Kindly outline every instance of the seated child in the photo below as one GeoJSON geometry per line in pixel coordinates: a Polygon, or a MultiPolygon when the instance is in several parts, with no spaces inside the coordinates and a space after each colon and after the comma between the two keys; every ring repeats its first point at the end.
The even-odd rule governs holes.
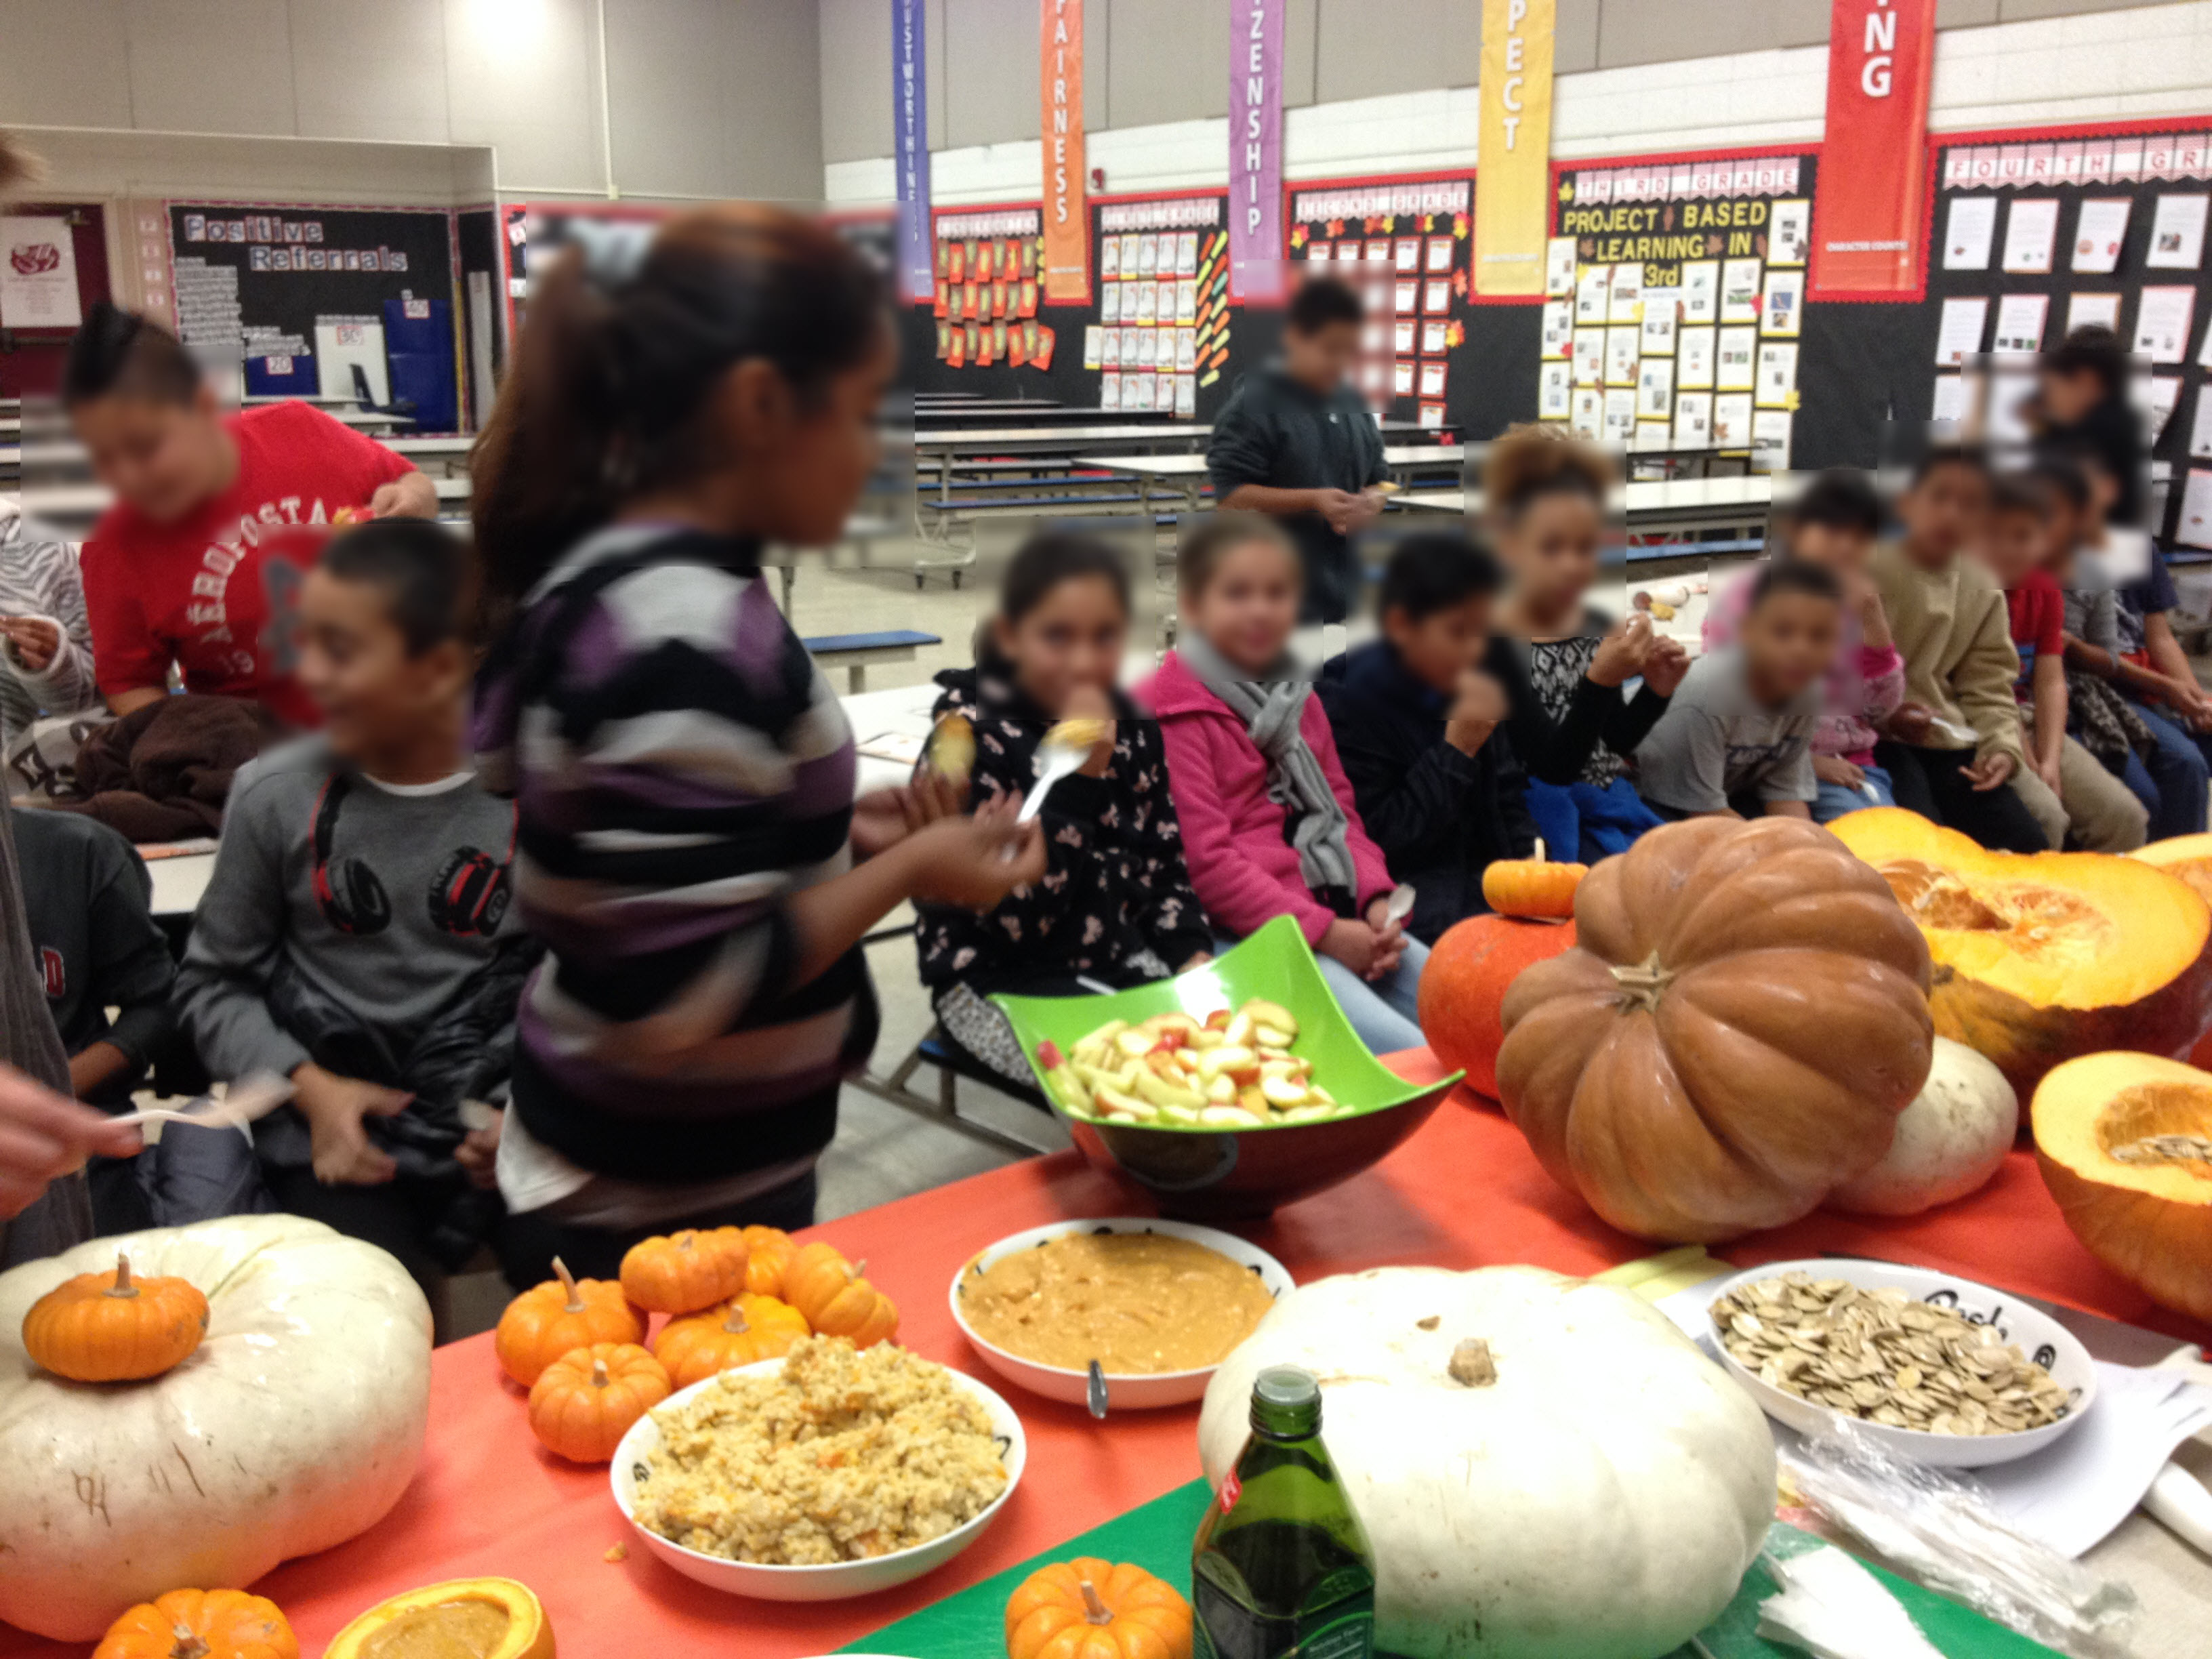
{"type": "Polygon", "coordinates": [[[1654,635],[1649,619],[1638,614],[1622,627],[1588,608],[1585,600],[1600,572],[1610,471],[1601,454],[1547,426],[1511,428],[1493,445],[1485,469],[1485,489],[1498,545],[1512,577],[1512,588],[1499,611],[1500,645],[1491,662],[1506,692],[1516,753],[1533,781],[1528,793],[1531,813],[1556,857],[1590,861],[1621,851],[1658,821],[1634,793],[1624,762],[1656,722],[1688,665],[1680,643],[1654,635]],[[1623,696],[1622,685],[1640,675],[1644,682],[1632,700],[1623,696]]]}
{"type": "MultiPolygon", "coordinates": [[[[1785,550],[1790,561],[1826,568],[1837,575],[1845,598],[1842,639],[1826,681],[1824,708],[1811,744],[1817,791],[1812,816],[1822,823],[1870,805],[1894,805],[1888,775],[1872,758],[1880,726],[1904,698],[1903,665],[1867,567],[1881,526],[1882,505],[1866,474],[1856,469],[1833,468],[1817,476],[1787,514],[1785,550]]],[[[1708,653],[1732,643],[1762,571],[1755,567],[1739,574],[1711,597],[1701,632],[1708,653]]]]}
{"type": "Polygon", "coordinates": [[[100,700],[93,676],[92,642],[76,556],[65,541],[32,525],[15,500],[0,495],[0,754],[43,714],[68,714],[97,707],[100,700]]]}
{"type": "Polygon", "coordinates": [[[1942,444],[1925,453],[1898,505],[1904,536],[1877,550],[1869,568],[1905,665],[1906,700],[1891,716],[1875,759],[1889,773],[1896,804],[1967,835],[1985,847],[2017,852],[2047,851],[2051,842],[2010,782],[2024,762],[2019,713],[2012,689],[2019,671],[2003,592],[1979,564],[1960,556],[1985,532],[1990,489],[1988,465],[1978,449],[1942,444]]]}
{"type": "Polygon", "coordinates": [[[1123,559],[1108,544],[1074,532],[1036,532],[1010,562],[974,668],[942,672],[935,716],[963,715],[974,725],[973,793],[979,799],[1025,795],[1035,781],[1038,744],[1056,720],[1089,716],[1106,726],[1083,769],[1055,784],[1042,807],[1048,873],[983,913],[933,903],[916,907],[919,971],[948,1036],[1000,1074],[1029,1085],[1034,1078],[1003,1015],[985,999],[990,992],[1077,995],[1146,983],[1205,963],[1213,943],[1188,872],[1159,727],[1115,687],[1130,630],[1130,590],[1123,559]]]}
{"type": "Polygon", "coordinates": [[[1289,655],[1299,611],[1303,569],[1295,547],[1269,519],[1227,510],[1197,526],[1178,556],[1180,635],[1176,647],[1137,694],[1159,720],[1194,887],[1224,947],[1282,914],[1296,918],[1355,1032],[1377,1054],[1421,1045],[1416,990],[1428,951],[1387,915],[1393,879],[1380,850],[1365,832],[1323,708],[1289,655]]]}
{"type": "Polygon", "coordinates": [[[1459,532],[1410,534],[1399,544],[1383,574],[1379,597],[1382,637],[1328,664],[1317,687],[1364,823],[1397,877],[1413,886],[1417,898],[1406,930],[1427,945],[1458,920],[1486,908],[1481,893],[1483,872],[1492,860],[1530,857],[1538,834],[1524,800],[1524,778],[1505,729],[1505,694],[1481,669],[1490,641],[1491,612],[1503,574],[1488,552],[1459,532]]]}
{"type": "MultiPolygon", "coordinates": [[[[166,939],[150,914],[151,879],[137,850],[116,830],[88,817],[54,811],[21,810],[10,815],[30,936],[49,1008],[67,1055],[72,1092],[86,1103],[119,1111],[128,1109],[132,1091],[143,1082],[155,1053],[173,1030],[169,1003],[175,971],[166,939]]],[[[134,1160],[100,1158],[88,1167],[95,1224],[102,1235],[134,1231],[155,1224],[137,1187],[134,1160]]]]}
{"type": "Polygon", "coordinates": [[[1817,788],[1811,748],[1823,707],[1822,686],[1836,660],[1843,630],[1843,583],[1823,566],[1784,559],[1765,564],[1755,579],[1733,645],[1706,653],[1690,668],[1666,714],[1638,750],[1638,791],[1660,815],[1673,819],[1698,816],[1810,817],[1817,788]]]}
{"type": "Polygon", "coordinates": [[[2005,477],[1994,485],[1988,532],[1975,547],[1974,555],[2005,592],[2012,641],[2021,665],[2014,690],[2027,749],[2028,765],[2015,774],[2011,786],[2033,814],[2051,848],[2064,846],[2069,836],[2089,851],[2123,854],[2143,844],[2148,816],[2144,805],[2081,744],[2068,735],[2069,699],[2064,667],[2064,601],[2055,580],[2044,568],[2047,524],[2051,514],[2044,489],[2031,477],[2005,477]]]}
{"type": "Polygon", "coordinates": [[[465,725],[473,657],[464,629],[469,556],[447,532],[431,522],[392,519],[352,528],[330,541],[301,588],[300,679],[324,717],[323,732],[269,753],[240,773],[229,799],[221,845],[177,984],[179,1016],[216,1078],[275,1072],[296,1084],[295,1102],[256,1130],[264,1176],[277,1206],[388,1249],[428,1288],[466,1259],[497,1223],[496,1126],[470,1128],[461,1106],[504,1095],[520,989],[532,953],[508,908],[516,808],[480,788],[466,758],[465,725]]]}

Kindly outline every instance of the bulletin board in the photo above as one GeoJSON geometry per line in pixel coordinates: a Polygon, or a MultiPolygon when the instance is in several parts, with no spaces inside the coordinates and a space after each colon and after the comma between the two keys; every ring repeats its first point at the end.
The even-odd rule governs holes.
{"type": "Polygon", "coordinates": [[[2174,468],[2166,521],[2152,531],[2182,545],[2212,547],[2212,288],[2204,276],[2206,225],[2212,195],[2212,119],[1945,134],[1931,145],[1932,220],[1925,304],[1913,309],[1911,414],[1948,420],[1962,414],[1971,380],[1958,371],[1961,358],[1984,360],[1985,436],[1996,444],[2026,441],[2017,404],[2033,388],[2033,353],[2056,344],[2073,325],[2098,321],[2113,328],[2148,368],[2155,456],[2174,468]]]}
{"type": "Polygon", "coordinates": [[[504,205],[500,215],[500,250],[503,263],[509,339],[516,337],[527,311],[533,260],[544,264],[570,243],[570,227],[580,221],[629,225],[641,236],[647,236],[675,210],[663,207],[567,203],[519,203],[504,205]]]}
{"type": "Polygon", "coordinates": [[[1297,182],[1286,189],[1288,257],[1309,270],[1325,269],[1352,283],[1367,298],[1368,321],[1358,374],[1362,391],[1377,412],[1439,430],[1492,432],[1529,416],[1526,390],[1535,376],[1536,314],[1530,301],[1484,301],[1473,295],[1471,233],[1475,175],[1463,172],[1297,182]]]}
{"type": "Polygon", "coordinates": [[[1798,463],[1796,441],[1807,317],[1805,296],[1817,159],[1808,151],[1767,149],[1553,165],[1553,220],[1540,330],[1535,416],[1563,424],[1582,436],[1646,452],[1714,448],[1747,455],[1758,471],[1784,471],[1798,463]]]}
{"type": "Polygon", "coordinates": [[[932,383],[960,389],[983,389],[958,371],[1032,370],[1027,388],[1007,386],[1007,395],[1040,396],[1033,380],[1049,374],[1060,357],[1058,325],[1041,317],[1041,210],[1032,204],[933,210],[932,250],[934,289],[932,361],[946,378],[932,383]]]}
{"type": "MultiPolygon", "coordinates": [[[[187,343],[212,352],[237,351],[246,359],[247,386],[279,389],[295,377],[303,392],[343,395],[352,392],[346,340],[383,333],[390,302],[410,309],[432,304],[441,307],[457,380],[460,376],[459,336],[451,321],[459,307],[455,215],[445,209],[322,207],[301,204],[173,202],[167,204],[173,258],[170,275],[178,328],[187,343]]],[[[380,400],[390,392],[380,353],[365,348],[361,356],[380,400]]]]}
{"type": "Polygon", "coordinates": [[[1231,307],[1224,198],[1220,191],[1168,197],[1095,198],[1091,204],[1096,316],[1085,323],[1080,342],[1082,366],[1099,374],[1097,405],[1103,410],[1169,411],[1180,419],[1211,419],[1233,389],[1237,372],[1231,357],[1237,311],[1231,307]]]}

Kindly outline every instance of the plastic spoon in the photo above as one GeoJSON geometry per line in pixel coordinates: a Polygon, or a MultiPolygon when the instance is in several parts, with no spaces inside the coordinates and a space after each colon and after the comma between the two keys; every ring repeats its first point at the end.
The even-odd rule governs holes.
{"type": "Polygon", "coordinates": [[[160,1122],[196,1127],[243,1128],[292,1099],[296,1089],[289,1080],[263,1073],[227,1089],[224,1097],[204,1097],[182,1110],[149,1106],[112,1119],[117,1126],[135,1127],[160,1122]]]}
{"type": "Polygon", "coordinates": [[[1050,789],[1063,778],[1079,770],[1090,757],[1090,746],[1066,744],[1048,734],[1037,750],[1037,781],[1023,801],[1016,823],[1026,823],[1036,817],[1050,789]]]}
{"type": "Polygon", "coordinates": [[[1108,1415],[1109,1395],[1105,1379],[1100,1362],[1094,1358],[1088,1364],[1087,1403],[1090,1414],[1096,1419],[1103,1421],[1108,1415]]]}
{"type": "Polygon", "coordinates": [[[1411,884],[1401,883],[1393,890],[1387,901],[1386,917],[1389,922],[1401,926],[1415,908],[1416,890],[1411,884]]]}

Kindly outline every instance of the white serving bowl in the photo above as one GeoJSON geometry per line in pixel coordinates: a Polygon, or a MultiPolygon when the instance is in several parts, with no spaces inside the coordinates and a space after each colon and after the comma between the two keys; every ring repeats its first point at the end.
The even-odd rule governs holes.
{"type": "MultiPolygon", "coordinates": [[[[645,1527],[637,1520],[637,1488],[647,1474],[645,1455],[659,1445],[659,1432],[651,1413],[632,1425],[617,1446],[609,1474],[617,1505],[647,1549],[684,1577],[728,1593],[779,1601],[827,1601],[865,1595],[904,1584],[933,1570],[965,1551],[994,1520],[1020,1482],[1026,1460],[1026,1437],[1019,1419],[1004,1399],[983,1383],[948,1368],[951,1383],[975,1396],[988,1413],[1009,1477],[1004,1492],[976,1516],[941,1537],[907,1549],[864,1560],[812,1565],[763,1565],[731,1560],[679,1546],[645,1527]]],[[[688,1404],[719,1380],[713,1376],[673,1394],[657,1411],[688,1404]]],[[[732,1369],[739,1376],[774,1375],[787,1363],[779,1358],[732,1369]]]]}
{"type": "MultiPolygon", "coordinates": [[[[1883,1262],[1833,1257],[1772,1262],[1733,1276],[1706,1297],[1707,1307],[1747,1285],[1797,1271],[1816,1279],[1838,1279],[1863,1290],[1898,1289],[1914,1300],[1942,1306],[1978,1324],[1995,1326],[2005,1340],[2042,1365],[2072,1397],[2069,1410],[2054,1423],[2033,1430],[1990,1436],[1964,1436],[1905,1429],[1853,1418],[1857,1426],[1896,1456],[1926,1465],[1960,1468],[1985,1466],[2015,1460],[2051,1444],[2075,1426],[2095,1402],[2098,1379],[2090,1354],[2076,1337],[2040,1310],[2001,1291],[1947,1273],[1883,1262]]],[[[1775,1388],[1741,1364],[1723,1343],[1708,1310],[1705,1320],[1723,1364],[1772,1418],[1804,1434],[1821,1433],[1847,1414],[1775,1388]]]]}
{"type": "MultiPolygon", "coordinates": [[[[1049,1400],[1087,1406],[1090,1383],[1087,1371],[1050,1366],[1021,1358],[981,1338],[966,1319],[963,1304],[963,1286],[971,1274],[985,1271],[1011,1254],[1041,1246],[1054,1238],[1077,1233],[1158,1234],[1196,1243],[1255,1271],[1271,1296],[1279,1299],[1295,1287],[1289,1273],[1272,1255],[1236,1236],[1206,1227],[1152,1217],[1060,1221],[1007,1237],[978,1254],[956,1274],[948,1295],[952,1316],[969,1345],[1003,1377],[1049,1400]]],[[[1180,1371],[1152,1374],[1105,1374],[1109,1409],[1148,1409],[1183,1404],[1201,1400],[1216,1365],[1180,1371]]]]}

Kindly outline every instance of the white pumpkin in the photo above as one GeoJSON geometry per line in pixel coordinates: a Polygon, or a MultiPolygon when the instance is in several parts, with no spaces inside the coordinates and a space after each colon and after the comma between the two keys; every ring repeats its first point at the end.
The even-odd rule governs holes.
{"type": "Polygon", "coordinates": [[[177,1588],[245,1587],[287,1559],[325,1549],[357,1535],[387,1514],[416,1470],[428,1424],[431,1324],[426,1299],[394,1257],[307,1218],[275,1215],[243,1217],[106,1239],[0,1274],[0,1620],[47,1638],[88,1643],[128,1607],[177,1588]],[[76,1274],[112,1269],[119,1247],[140,1274],[183,1277],[208,1296],[210,1322],[200,1348],[170,1372],[143,1382],[75,1384],[36,1368],[20,1340],[24,1314],[40,1296],[76,1274]]]}
{"type": "Polygon", "coordinates": [[[1975,1192],[1992,1178],[2014,1146],[2019,1126],[2019,1102],[2011,1084],[1989,1059],[1966,1045],[1938,1036],[1935,1040],[1930,1073],[1919,1095],[1898,1118],[1890,1150],[1876,1165],[1832,1193],[1826,1204],[1836,1210],[1882,1216],[1909,1216],[1975,1192]]]}
{"type": "Polygon", "coordinates": [[[1284,1297],[1213,1376],[1199,1424],[1203,1469],[1218,1488],[1245,1443],[1252,1382],[1269,1364],[1300,1364],[1319,1376],[1324,1394],[1322,1432],[1376,1553],[1377,1649],[1415,1659],[1654,1659],[1675,1649],[1724,1609],[1759,1550],[1775,1504],[1776,1458],[1771,1433],[1757,1404],[1661,1315],[1628,1292],[1528,1267],[1499,1267],[1462,1274],[1428,1268],[1389,1268],[1322,1280],[1284,1297]]]}

